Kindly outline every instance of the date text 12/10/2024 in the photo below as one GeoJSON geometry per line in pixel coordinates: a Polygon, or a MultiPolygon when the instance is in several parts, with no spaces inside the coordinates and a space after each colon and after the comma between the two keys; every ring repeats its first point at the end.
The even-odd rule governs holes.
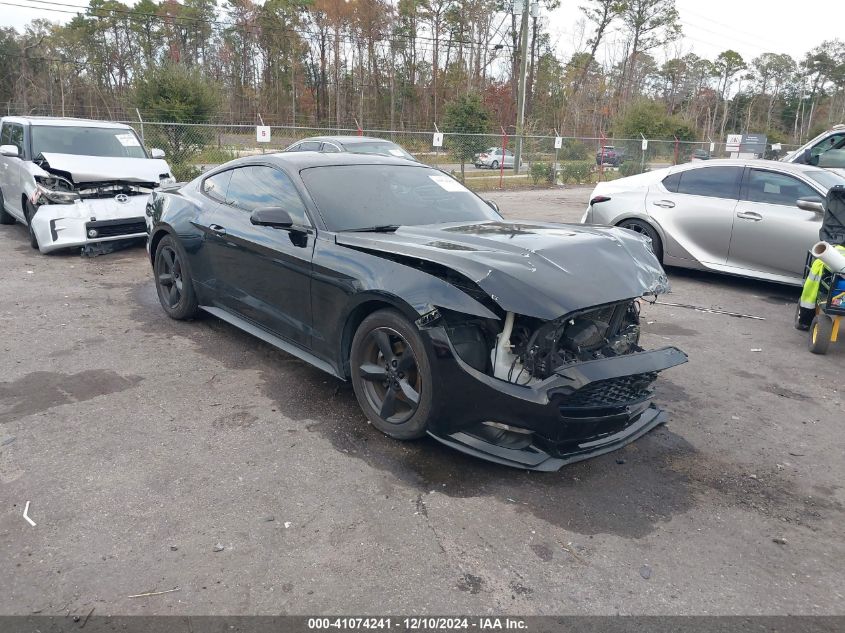
{"type": "Polygon", "coordinates": [[[401,617],[397,618],[383,617],[317,617],[308,619],[306,627],[310,630],[331,630],[360,631],[397,629],[411,631],[464,630],[527,630],[526,621],[520,618],[502,617],[401,617]]]}

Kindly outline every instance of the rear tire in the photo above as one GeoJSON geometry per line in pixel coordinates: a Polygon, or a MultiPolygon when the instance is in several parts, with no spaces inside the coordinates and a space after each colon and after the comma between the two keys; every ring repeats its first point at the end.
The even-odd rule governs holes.
{"type": "Polygon", "coordinates": [[[161,304],[166,313],[172,318],[178,320],[186,320],[194,318],[198,311],[198,303],[184,249],[178,241],[168,234],[160,240],[157,246],[154,262],[154,273],[157,292],[161,304]]]}
{"type": "Polygon", "coordinates": [[[432,372],[426,348],[416,327],[395,310],[386,309],[375,312],[364,319],[353,337],[350,354],[350,364],[353,387],[360,406],[374,427],[394,439],[409,440],[423,437],[428,429],[433,400],[432,372]]]}
{"type": "Polygon", "coordinates": [[[27,222],[30,241],[30,244],[33,249],[38,249],[39,247],[37,236],[35,234],[32,225],[32,220],[37,210],[27,199],[24,209],[24,214],[27,222]]]}
{"type": "Polygon", "coordinates": [[[5,206],[3,200],[3,195],[0,189],[0,225],[11,225],[15,224],[15,218],[5,210],[5,206]]]}
{"type": "Polygon", "coordinates": [[[830,345],[833,327],[833,319],[826,314],[820,313],[813,320],[810,326],[809,347],[810,352],[821,355],[826,354],[830,345]]]}
{"type": "Polygon", "coordinates": [[[616,226],[627,229],[638,233],[651,239],[653,251],[661,265],[663,261],[663,246],[659,236],[654,228],[647,222],[635,219],[624,220],[616,226]]]}

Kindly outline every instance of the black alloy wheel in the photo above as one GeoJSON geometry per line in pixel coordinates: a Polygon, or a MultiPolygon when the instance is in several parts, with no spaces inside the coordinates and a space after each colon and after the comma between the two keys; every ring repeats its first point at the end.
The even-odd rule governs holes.
{"type": "Polygon", "coordinates": [[[370,404],[383,420],[391,424],[401,424],[411,418],[417,411],[420,400],[420,377],[415,356],[412,349],[399,333],[389,327],[380,327],[369,332],[364,342],[364,361],[357,369],[365,384],[364,391],[370,404]]]}
{"type": "Polygon", "coordinates": [[[433,401],[433,384],[429,359],[422,339],[416,326],[395,310],[386,309],[377,311],[365,318],[355,333],[350,352],[350,370],[354,391],[362,410],[373,425],[388,436],[404,440],[420,438],[426,434],[433,401]]]}
{"type": "Polygon", "coordinates": [[[154,270],[156,286],[161,305],[170,316],[175,319],[187,319],[193,317],[197,310],[197,301],[183,251],[171,236],[166,236],[159,243],[156,252],[154,270]]]}

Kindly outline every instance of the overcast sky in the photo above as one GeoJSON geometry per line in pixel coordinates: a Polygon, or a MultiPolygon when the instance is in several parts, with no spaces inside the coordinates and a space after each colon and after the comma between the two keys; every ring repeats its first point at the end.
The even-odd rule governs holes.
{"type": "MultiPolygon", "coordinates": [[[[788,53],[799,60],[805,52],[827,39],[845,38],[845,0],[804,0],[800,2],[787,2],[783,0],[675,0],[682,21],[684,37],[668,51],[654,51],[656,57],[661,60],[667,53],[671,56],[691,52],[712,59],[720,52],[730,48],[736,50],[747,60],[765,52],[788,53]]],[[[547,14],[550,24],[550,31],[559,53],[568,55],[583,45],[590,33],[584,33],[582,15],[578,7],[582,0],[562,0],[562,7],[547,14]]],[[[19,30],[36,16],[66,22],[72,15],[3,5],[1,9],[0,25],[15,27],[19,30]]],[[[85,0],[55,0],[69,4],[85,4],[85,0]]],[[[6,0],[15,3],[25,4],[27,0],[6,0]]]]}
{"type": "MultiPolygon", "coordinates": [[[[799,60],[809,50],[823,41],[836,38],[845,39],[845,2],[841,0],[805,0],[801,2],[777,0],[675,0],[682,24],[683,38],[668,51],[675,57],[679,47],[682,54],[693,52],[710,60],[726,49],[737,50],[747,61],[765,52],[787,53],[799,60]]],[[[551,36],[557,39],[558,51],[570,53],[576,49],[582,36],[579,21],[583,16],[579,9],[581,1],[562,0],[562,6],[549,14],[551,36]]],[[[661,59],[667,51],[655,51],[655,56],[661,59]]]]}

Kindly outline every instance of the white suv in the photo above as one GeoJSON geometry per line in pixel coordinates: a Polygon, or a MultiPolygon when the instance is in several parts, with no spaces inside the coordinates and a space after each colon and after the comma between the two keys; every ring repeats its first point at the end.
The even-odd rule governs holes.
{"type": "Polygon", "coordinates": [[[145,209],[148,195],[156,187],[174,182],[170,169],[161,150],[152,149],[149,156],[132,128],[122,124],[80,119],[29,117],[5,117],[0,120],[0,224],[12,224],[17,220],[29,226],[31,246],[45,253],[60,249],[79,247],[94,243],[146,236],[145,209]]]}
{"type": "Polygon", "coordinates": [[[845,125],[839,124],[824,132],[796,150],[786,155],[782,160],[786,162],[811,165],[831,169],[845,176],[845,125]]]}

